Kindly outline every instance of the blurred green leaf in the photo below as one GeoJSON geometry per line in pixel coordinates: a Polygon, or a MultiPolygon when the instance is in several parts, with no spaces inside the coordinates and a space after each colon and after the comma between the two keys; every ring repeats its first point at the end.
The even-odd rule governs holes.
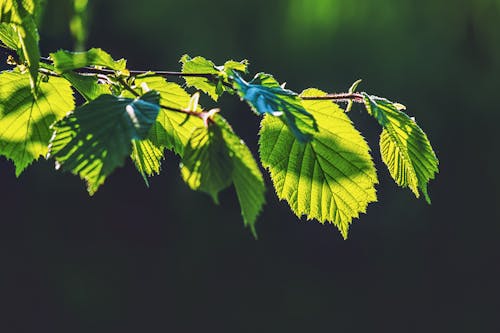
{"type": "Polygon", "coordinates": [[[30,76],[16,71],[11,72],[1,72],[0,77],[0,121],[0,154],[12,160],[16,167],[16,173],[18,177],[26,167],[40,156],[45,156],[48,150],[47,146],[52,135],[51,124],[55,121],[60,119],[74,107],[73,93],[69,84],[66,80],[52,76],[45,82],[40,82],[38,93],[36,97],[31,93],[30,76]]]}
{"type": "Polygon", "coordinates": [[[134,99],[118,97],[110,95],[102,95],[94,100],[75,109],[75,111],[54,125],[55,133],[50,144],[50,155],[56,159],[56,164],[64,169],[78,175],[87,181],[89,194],[94,194],[105,179],[116,167],[122,166],[126,157],[132,153],[132,140],[142,140],[146,137],[159,112],[159,94],[153,90],[138,98],[134,99]]]}
{"type": "Polygon", "coordinates": [[[399,110],[400,104],[390,102],[389,100],[374,96],[370,96],[364,93],[364,100],[368,113],[375,117],[379,123],[383,128],[380,138],[380,150],[383,161],[387,166],[392,177],[400,187],[409,187],[418,199],[420,189],[429,205],[431,201],[427,191],[427,184],[432,179],[438,171],[438,160],[426,135],[416,123],[416,122],[403,112],[399,110]]]}
{"type": "MultiPolygon", "coordinates": [[[[374,186],[377,182],[376,171],[369,152],[369,147],[340,107],[328,100],[303,100],[303,106],[317,119],[319,132],[315,134],[310,142],[301,143],[280,120],[267,114],[262,121],[259,141],[261,162],[270,172],[273,183],[279,198],[286,200],[297,216],[306,215],[308,219],[316,219],[323,223],[328,220],[339,229],[343,237],[347,237],[348,229],[352,219],[358,217],[361,212],[366,212],[367,204],[376,201],[376,192],[374,186]]],[[[314,89],[307,89],[300,96],[321,96],[327,93],[314,89]]]]}

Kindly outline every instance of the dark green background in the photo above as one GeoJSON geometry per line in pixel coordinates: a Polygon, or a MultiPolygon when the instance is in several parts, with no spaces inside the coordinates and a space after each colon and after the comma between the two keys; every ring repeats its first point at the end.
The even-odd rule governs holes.
{"type": "MultiPolygon", "coordinates": [[[[179,178],[178,159],[170,153],[164,162],[162,175],[153,179],[148,190],[130,163],[115,172],[94,197],[89,198],[79,178],[54,171],[52,162],[40,161],[16,180],[11,163],[0,158],[1,221],[0,226],[0,299],[6,310],[0,311],[0,327],[6,332],[271,332],[498,332],[500,236],[498,154],[500,51],[500,1],[492,0],[404,0],[293,0],[215,1],[93,0],[88,47],[102,47],[114,56],[127,58],[131,69],[179,69],[178,59],[185,53],[204,56],[220,64],[229,59],[250,59],[252,72],[267,71],[296,91],[315,86],[332,92],[344,92],[355,79],[364,79],[360,89],[404,103],[427,133],[440,160],[440,172],[430,184],[431,206],[396,186],[379,160],[377,125],[357,107],[350,115],[371,145],[379,171],[378,203],[370,205],[367,213],[352,224],[349,240],[344,241],[334,227],[298,220],[283,202],[278,202],[268,177],[267,205],[258,222],[259,241],[244,228],[232,188],[221,194],[221,206],[215,206],[207,195],[189,191],[179,178]]],[[[73,43],[66,24],[71,12],[69,1],[50,0],[43,22],[41,46],[44,55],[59,48],[72,49],[73,43]]],[[[258,118],[234,97],[225,97],[221,103],[223,112],[256,154],[258,118]]],[[[210,108],[216,104],[205,98],[203,105],[210,108]]]]}

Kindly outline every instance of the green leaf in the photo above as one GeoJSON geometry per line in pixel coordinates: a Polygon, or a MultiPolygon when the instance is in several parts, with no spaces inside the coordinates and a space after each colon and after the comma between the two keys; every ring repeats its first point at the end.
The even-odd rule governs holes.
{"type": "Polygon", "coordinates": [[[88,184],[88,191],[92,196],[107,177],[117,166],[122,166],[126,158],[132,151],[131,141],[145,139],[159,112],[159,94],[153,90],[138,98],[134,99],[118,97],[110,95],[101,95],[96,99],[75,109],[75,111],[54,125],[55,131],[50,148],[50,155],[56,159],[56,165],[75,174],[86,180],[88,184]]]}
{"type": "Polygon", "coordinates": [[[247,101],[253,111],[259,115],[268,114],[280,118],[288,127],[300,142],[307,142],[311,140],[313,133],[317,132],[317,123],[313,116],[304,107],[300,98],[296,93],[281,86],[270,74],[258,73],[252,81],[247,82],[237,74],[233,72],[233,82],[234,88],[242,99],[247,101]]]}
{"type": "MultiPolygon", "coordinates": [[[[363,80],[359,79],[353,83],[349,89],[348,92],[352,94],[353,93],[354,93],[359,85],[362,81],[363,80]]],[[[349,100],[345,110],[345,112],[350,112],[352,108],[354,103],[353,100],[349,100]]]]}
{"type": "Polygon", "coordinates": [[[249,226],[256,237],[255,223],[265,201],[265,184],[259,168],[248,147],[235,133],[223,117],[217,115],[213,118],[214,124],[210,124],[208,128],[203,127],[195,130],[189,140],[181,166],[181,174],[186,183],[194,190],[200,190],[210,194],[215,202],[218,203],[218,192],[234,184],[240,205],[245,226],[249,226]]]}
{"type": "Polygon", "coordinates": [[[238,71],[243,73],[247,73],[248,71],[248,64],[249,64],[248,60],[243,60],[239,62],[232,60],[228,60],[230,61],[226,61],[223,67],[223,71],[227,73],[229,73],[232,71],[238,71]]]}
{"type": "Polygon", "coordinates": [[[100,66],[119,71],[126,71],[126,60],[122,59],[116,61],[106,52],[98,48],[93,48],[85,52],[72,52],[61,50],[50,54],[57,72],[62,73],[76,69],[89,66],[100,66]]]}
{"type": "Polygon", "coordinates": [[[210,96],[213,100],[217,101],[220,95],[225,91],[232,92],[230,88],[229,74],[233,74],[233,71],[247,72],[248,60],[243,60],[239,62],[232,60],[226,61],[223,66],[217,66],[211,61],[199,56],[192,58],[188,55],[184,55],[180,61],[182,64],[182,72],[188,74],[213,74],[213,76],[209,78],[205,77],[184,77],[186,83],[189,87],[193,87],[204,92],[210,96]]]}
{"type": "MultiPolygon", "coordinates": [[[[156,122],[152,127],[148,135],[147,139],[142,141],[150,149],[144,150],[139,150],[130,156],[148,184],[146,177],[151,176],[160,171],[160,163],[163,157],[163,153],[164,149],[172,150],[182,157],[191,135],[195,129],[203,127],[203,123],[201,119],[177,112],[161,109],[156,122]],[[156,172],[147,172],[142,161],[147,161],[158,168],[156,172]]],[[[145,73],[142,78],[140,75],[134,82],[136,88],[143,87],[148,89],[152,89],[160,93],[160,104],[164,106],[175,108],[201,112],[201,108],[197,105],[197,98],[192,97],[181,87],[175,83],[165,81],[162,77],[152,75],[155,73],[145,73]]]]}
{"type": "Polygon", "coordinates": [[[71,71],[63,74],[62,73],[62,77],[69,81],[73,87],[75,89],[88,101],[95,99],[101,95],[110,93],[110,89],[109,85],[105,84],[99,84],[98,81],[97,76],[91,75],[81,75],[71,71]]]}
{"type": "Polygon", "coordinates": [[[163,158],[163,150],[157,147],[149,140],[145,139],[146,140],[132,140],[132,148],[131,158],[139,172],[140,172],[147,186],[149,186],[149,182],[147,177],[150,177],[156,174],[159,174],[161,169],[161,161],[163,158]]]}
{"type": "Polygon", "coordinates": [[[36,86],[38,75],[39,62],[40,54],[38,46],[39,38],[35,15],[37,2],[28,0],[4,0],[0,5],[0,22],[2,26],[0,34],[0,39],[8,46],[17,51],[20,58],[28,64],[31,79],[30,82],[32,91],[36,93],[36,86]],[[9,23],[9,26],[4,25],[9,23]]]}
{"type": "Polygon", "coordinates": [[[199,56],[192,58],[187,55],[183,55],[180,61],[182,64],[182,72],[192,74],[192,73],[207,74],[214,74],[214,80],[204,77],[184,77],[186,84],[190,87],[194,87],[208,94],[213,100],[217,101],[219,96],[220,95],[216,92],[217,82],[216,78],[220,75],[220,71],[216,68],[215,64],[211,61],[199,56]]]}
{"type": "Polygon", "coordinates": [[[22,18],[23,18],[18,7],[18,2],[20,1],[14,0],[3,0],[0,4],[0,22],[11,23],[18,24],[18,25],[22,24],[22,18]]]}
{"type": "MultiPolygon", "coordinates": [[[[303,105],[317,120],[319,132],[308,143],[301,143],[280,120],[267,114],[262,121],[259,141],[261,161],[270,172],[278,197],[287,201],[297,216],[306,215],[308,219],[317,219],[322,223],[328,221],[334,224],[346,239],[351,220],[365,212],[368,204],[377,200],[374,186],[377,182],[376,172],[366,142],[342,110],[336,104],[326,100],[304,100],[303,105]]],[[[300,96],[322,96],[324,92],[314,89],[308,89],[300,96]]]]}
{"type": "Polygon", "coordinates": [[[229,124],[221,117],[216,117],[216,123],[222,130],[223,137],[228,148],[233,164],[232,179],[240,205],[244,224],[250,228],[255,237],[257,237],[255,226],[257,218],[260,213],[265,202],[265,185],[263,177],[258,165],[248,147],[233,131],[229,124]]]}
{"type": "Polygon", "coordinates": [[[400,187],[409,187],[418,199],[419,195],[419,188],[429,205],[431,201],[427,191],[427,184],[432,179],[438,171],[438,160],[426,135],[416,123],[413,119],[400,110],[403,106],[375,96],[370,96],[364,93],[364,100],[368,113],[375,117],[379,123],[383,128],[380,138],[380,150],[382,159],[387,166],[392,177],[400,187]]]}
{"type": "MultiPolygon", "coordinates": [[[[161,109],[155,123],[149,133],[148,138],[156,147],[161,149],[166,148],[172,150],[181,156],[183,156],[184,149],[188,142],[192,132],[197,128],[204,126],[201,119],[181,113],[161,109]]],[[[145,85],[150,89],[160,92],[160,104],[169,107],[183,109],[188,109],[191,101],[191,96],[181,87],[175,83],[165,81],[162,77],[138,77],[134,83],[138,86],[145,85]]]]}
{"type": "Polygon", "coordinates": [[[23,23],[19,26],[15,26],[15,30],[17,31],[21,48],[23,53],[23,58],[27,63],[29,68],[30,76],[30,81],[32,90],[36,92],[36,86],[38,74],[40,55],[38,44],[39,42],[39,37],[37,28],[35,20],[32,16],[27,16],[23,18],[23,23]]]}
{"type": "Polygon", "coordinates": [[[52,135],[51,124],[55,121],[63,118],[65,114],[74,108],[74,102],[71,87],[64,79],[52,77],[46,82],[40,82],[36,99],[31,92],[29,75],[14,71],[12,72],[1,72],[0,77],[0,121],[0,154],[12,160],[16,167],[16,175],[19,176],[24,169],[33,161],[47,154],[49,141],[52,135]]]}
{"type": "Polygon", "coordinates": [[[9,48],[18,52],[21,48],[18,35],[12,24],[4,23],[0,23],[0,41],[1,41],[9,48]]]}
{"type": "Polygon", "coordinates": [[[218,126],[209,126],[208,128],[202,127],[195,130],[192,134],[184,153],[181,166],[181,173],[184,180],[191,189],[205,192],[211,195],[214,201],[218,204],[218,193],[231,185],[231,175],[233,167],[229,152],[223,138],[221,130],[218,126]]]}

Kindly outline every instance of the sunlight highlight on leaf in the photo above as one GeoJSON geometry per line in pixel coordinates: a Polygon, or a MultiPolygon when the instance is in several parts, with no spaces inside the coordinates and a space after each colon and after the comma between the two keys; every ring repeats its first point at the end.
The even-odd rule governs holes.
{"type": "Polygon", "coordinates": [[[125,158],[132,153],[132,140],[140,140],[146,137],[159,112],[159,94],[153,90],[138,98],[134,99],[117,97],[110,95],[102,95],[89,103],[79,107],[72,113],[54,125],[55,133],[50,144],[50,156],[56,159],[57,163],[64,169],[78,175],[87,181],[89,194],[94,194],[105,179],[116,167],[123,165],[125,158]]]}
{"type": "Polygon", "coordinates": [[[398,185],[404,187],[409,187],[416,197],[419,198],[419,189],[423,194],[427,202],[431,203],[430,197],[427,190],[427,184],[432,179],[438,171],[438,160],[426,135],[416,123],[416,122],[398,108],[404,108],[401,104],[393,103],[385,99],[364,94],[364,99],[367,110],[379,123],[383,128],[380,138],[380,150],[383,162],[387,165],[391,175],[398,185]]]}
{"type": "MultiPolygon", "coordinates": [[[[323,223],[327,221],[333,223],[340,231],[343,237],[347,237],[349,226],[353,219],[365,212],[368,204],[377,200],[374,185],[378,182],[374,165],[371,158],[368,145],[343,111],[336,104],[326,100],[305,100],[302,105],[317,119],[319,131],[310,142],[302,143],[293,135],[285,124],[274,117],[267,115],[262,119],[259,143],[262,164],[269,170],[278,197],[287,201],[297,216],[306,215],[308,219],[316,219],[323,223]]],[[[300,96],[321,96],[327,93],[314,89],[307,89],[300,96]]]]}

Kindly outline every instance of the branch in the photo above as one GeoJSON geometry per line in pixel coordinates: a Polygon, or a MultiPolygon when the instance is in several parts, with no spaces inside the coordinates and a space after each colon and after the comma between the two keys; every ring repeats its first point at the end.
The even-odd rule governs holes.
{"type": "MultiPolygon", "coordinates": [[[[176,108],[168,106],[159,103],[160,108],[170,111],[181,113],[191,116],[194,116],[201,119],[207,128],[209,123],[213,123],[212,117],[214,112],[210,111],[206,112],[204,111],[200,112],[191,110],[176,108]]],[[[121,77],[117,75],[116,79],[124,88],[135,96],[140,97],[141,95],[136,91],[121,77]]],[[[217,110],[219,109],[214,109],[217,110]]]]}
{"type": "Polygon", "coordinates": [[[363,103],[363,95],[359,93],[340,93],[336,94],[329,94],[322,96],[308,96],[300,97],[304,100],[330,100],[338,102],[346,102],[353,101],[359,103],[363,103]]]}

